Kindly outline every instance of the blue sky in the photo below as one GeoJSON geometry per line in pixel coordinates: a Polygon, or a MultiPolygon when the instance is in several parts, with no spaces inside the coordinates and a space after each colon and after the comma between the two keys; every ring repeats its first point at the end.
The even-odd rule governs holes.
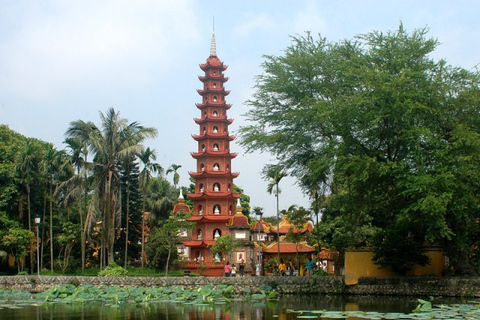
{"type": "MultiPolygon", "coordinates": [[[[188,185],[188,172],[195,169],[195,161],[189,153],[196,150],[196,144],[190,135],[198,133],[198,127],[192,119],[201,115],[195,105],[201,99],[195,90],[202,86],[197,76],[203,74],[198,65],[208,58],[214,16],[218,56],[229,67],[225,74],[230,78],[225,87],[232,91],[226,100],[233,105],[228,116],[235,119],[230,129],[233,134],[245,122],[246,102],[253,95],[256,75],[261,74],[262,54],[279,55],[291,43],[290,36],[308,31],[322,36],[333,42],[376,30],[396,30],[401,20],[407,30],[428,27],[430,35],[442,43],[433,55],[437,59],[443,58],[453,65],[469,69],[480,63],[480,23],[478,17],[480,1],[375,1],[307,0],[285,1],[262,0],[224,1],[200,0],[142,0],[134,1],[0,0],[0,123],[26,136],[34,137],[53,143],[60,149],[70,122],[79,119],[99,123],[99,113],[113,107],[131,122],[158,128],[159,137],[146,141],[146,145],[157,150],[159,163],[166,169],[173,163],[182,165],[180,185],[188,185]]],[[[275,215],[275,197],[266,193],[267,183],[259,175],[264,164],[276,162],[269,154],[246,154],[235,142],[230,149],[239,154],[232,164],[232,170],[241,173],[235,181],[251,198],[251,206],[263,206],[267,215],[275,215]]],[[[291,178],[281,182],[280,209],[296,204],[308,207],[308,201],[291,178]]]]}

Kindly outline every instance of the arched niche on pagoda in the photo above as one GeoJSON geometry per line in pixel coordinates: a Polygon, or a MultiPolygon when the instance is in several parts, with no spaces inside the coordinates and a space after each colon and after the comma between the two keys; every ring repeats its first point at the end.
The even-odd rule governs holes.
{"type": "Polygon", "coordinates": [[[215,163],[213,166],[213,171],[215,171],[216,172],[220,170],[220,167],[218,163],[215,163]]]}
{"type": "Polygon", "coordinates": [[[200,203],[197,208],[198,208],[198,213],[199,215],[203,215],[203,207],[200,203]]]}
{"type": "Polygon", "coordinates": [[[221,231],[222,230],[217,228],[213,230],[213,239],[215,240],[220,237],[222,233],[221,231]]]}
{"type": "Polygon", "coordinates": [[[214,143],[213,146],[213,151],[219,151],[219,145],[216,143],[214,143]]]}
{"type": "Polygon", "coordinates": [[[214,126],[212,131],[214,134],[218,134],[219,132],[219,130],[217,126],[214,126]]]}
{"type": "Polygon", "coordinates": [[[220,192],[220,184],[217,182],[216,181],[213,185],[213,191],[216,192],[220,192]]]}
{"type": "Polygon", "coordinates": [[[215,109],[212,114],[213,117],[216,118],[218,117],[218,113],[215,109]]]}
{"type": "Polygon", "coordinates": [[[204,192],[204,187],[203,183],[200,183],[199,186],[199,192],[204,192]]]}
{"type": "Polygon", "coordinates": [[[213,207],[213,214],[216,215],[220,215],[221,213],[221,208],[219,204],[215,204],[213,207]]]}

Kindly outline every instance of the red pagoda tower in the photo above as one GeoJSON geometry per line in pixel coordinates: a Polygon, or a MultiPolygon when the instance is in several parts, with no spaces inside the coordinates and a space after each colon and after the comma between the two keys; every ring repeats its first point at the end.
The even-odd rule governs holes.
{"type": "Polygon", "coordinates": [[[215,36],[213,32],[211,43],[210,54],[207,61],[199,66],[206,73],[198,78],[203,84],[203,89],[197,90],[202,98],[202,102],[195,104],[201,113],[200,118],[193,119],[199,126],[199,134],[192,135],[193,139],[198,142],[198,151],[190,153],[196,161],[196,172],[188,172],[195,181],[195,192],[187,195],[193,202],[193,216],[188,220],[196,222],[196,226],[191,235],[191,240],[182,242],[189,250],[190,261],[189,266],[193,269],[201,263],[209,269],[204,273],[223,274],[223,267],[212,262],[225,259],[225,257],[214,257],[208,247],[214,244],[217,237],[229,234],[228,222],[235,213],[236,209],[236,201],[241,195],[233,192],[233,179],[239,175],[231,171],[231,160],[236,157],[236,153],[230,153],[230,142],[234,140],[234,136],[229,135],[229,125],[234,121],[227,118],[227,111],[232,106],[226,103],[225,97],[231,92],[224,89],[224,84],[229,79],[222,74],[228,67],[217,57],[216,50],[215,36]],[[215,268],[221,269],[213,273],[215,268]]]}

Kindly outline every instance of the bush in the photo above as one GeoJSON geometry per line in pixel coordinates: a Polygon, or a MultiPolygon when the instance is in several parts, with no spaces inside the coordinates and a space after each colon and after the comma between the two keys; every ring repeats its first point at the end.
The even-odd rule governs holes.
{"type": "Polygon", "coordinates": [[[108,277],[109,276],[125,276],[128,272],[127,270],[113,262],[114,263],[110,263],[105,269],[100,271],[98,274],[98,276],[108,277]]]}
{"type": "Polygon", "coordinates": [[[329,275],[328,272],[320,268],[313,270],[313,276],[327,276],[329,275]]]}

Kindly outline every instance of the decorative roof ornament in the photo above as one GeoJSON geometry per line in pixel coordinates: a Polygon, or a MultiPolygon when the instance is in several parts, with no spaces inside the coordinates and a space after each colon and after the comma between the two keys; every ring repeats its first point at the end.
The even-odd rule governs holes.
{"type": "Polygon", "coordinates": [[[215,56],[215,57],[217,56],[216,51],[216,46],[215,35],[215,31],[213,31],[212,34],[211,42],[210,53],[210,57],[215,56]]]}
{"type": "Polygon", "coordinates": [[[240,198],[237,199],[237,203],[236,207],[237,209],[241,209],[242,207],[241,208],[240,198]]]}
{"type": "Polygon", "coordinates": [[[179,195],[178,200],[184,200],[183,193],[182,195],[182,191],[180,188],[180,192],[179,195]]]}

